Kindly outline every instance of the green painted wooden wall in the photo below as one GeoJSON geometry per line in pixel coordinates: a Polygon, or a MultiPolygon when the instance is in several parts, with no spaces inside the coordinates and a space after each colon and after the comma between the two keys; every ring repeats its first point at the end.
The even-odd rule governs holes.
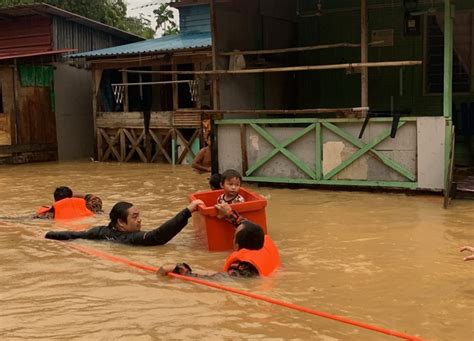
{"type": "MultiPolygon", "coordinates": [[[[369,68],[369,104],[372,109],[390,109],[392,96],[395,109],[412,109],[412,115],[442,115],[442,95],[424,95],[423,66],[404,67],[401,76],[399,68],[369,68]],[[401,78],[402,82],[402,94],[400,83],[401,78]]],[[[300,16],[298,20],[298,46],[341,43],[341,42],[360,43],[360,2],[352,0],[322,0],[322,15],[304,18],[300,16]]],[[[373,30],[394,29],[394,47],[369,47],[369,61],[423,60],[424,52],[425,16],[421,16],[421,31],[419,35],[409,36],[404,35],[404,9],[402,0],[369,0],[369,33],[373,30]]],[[[356,107],[360,105],[360,74],[346,74],[346,70],[329,70],[327,71],[302,72],[298,74],[298,107],[303,108],[346,107],[356,107]]],[[[331,64],[360,61],[360,48],[337,48],[311,52],[299,53],[299,65],[331,64]]],[[[474,10],[474,0],[456,0],[456,10],[474,10]]],[[[314,9],[315,0],[299,0],[301,14],[314,9]]],[[[455,95],[452,100],[456,104],[474,101],[474,95],[455,95]]],[[[430,1],[418,1],[425,4],[418,6],[418,10],[424,11],[430,7],[430,1]]],[[[443,12],[443,3],[434,1],[437,12],[443,12]]]]}

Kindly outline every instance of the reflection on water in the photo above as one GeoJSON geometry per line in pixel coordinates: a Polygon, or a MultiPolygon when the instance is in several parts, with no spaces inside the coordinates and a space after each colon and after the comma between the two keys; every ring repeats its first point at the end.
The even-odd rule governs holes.
{"type": "MultiPolygon", "coordinates": [[[[474,263],[464,262],[457,248],[464,244],[474,244],[474,202],[456,200],[449,210],[443,210],[441,196],[408,196],[401,194],[342,192],[261,188],[252,187],[268,199],[267,216],[269,231],[281,251],[283,268],[272,278],[226,281],[225,285],[242,289],[432,340],[473,340],[474,331],[474,263]]],[[[152,274],[82,254],[41,237],[49,229],[84,228],[107,223],[107,214],[69,226],[51,221],[0,219],[0,334],[3,339],[132,339],[137,340],[174,339],[379,340],[392,338],[347,325],[174,279],[158,277],[152,274]]],[[[76,191],[98,194],[102,199],[107,213],[117,200],[134,202],[141,210],[144,229],[154,228],[185,206],[187,194],[207,188],[206,176],[193,173],[188,167],[172,167],[164,165],[81,163],[49,163],[0,167],[0,217],[29,215],[37,206],[50,203],[54,187],[67,184],[76,191]]],[[[197,271],[221,270],[226,253],[209,253],[202,248],[193,226],[189,225],[167,245],[159,247],[135,247],[83,240],[78,243],[155,267],[165,263],[186,261],[197,271]]]]}

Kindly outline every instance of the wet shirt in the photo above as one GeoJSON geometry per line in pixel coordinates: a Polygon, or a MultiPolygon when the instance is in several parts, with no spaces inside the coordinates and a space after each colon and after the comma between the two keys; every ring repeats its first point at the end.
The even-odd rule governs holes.
{"type": "Polygon", "coordinates": [[[245,199],[239,194],[238,193],[235,197],[228,200],[225,199],[225,193],[224,193],[220,195],[217,200],[217,204],[221,204],[225,203],[229,204],[233,204],[245,202],[245,199]]]}
{"type": "Polygon", "coordinates": [[[102,226],[94,227],[86,231],[50,231],[46,233],[45,238],[57,240],[83,239],[98,240],[105,240],[132,245],[149,246],[164,245],[183,229],[187,225],[188,220],[191,216],[191,212],[186,208],[180,212],[174,217],[169,220],[156,229],[149,231],[127,232],[123,232],[107,226],[102,226]]]}

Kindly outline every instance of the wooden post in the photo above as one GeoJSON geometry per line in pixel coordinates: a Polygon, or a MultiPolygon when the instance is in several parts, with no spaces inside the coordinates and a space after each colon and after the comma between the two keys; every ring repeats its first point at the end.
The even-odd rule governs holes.
{"type": "Polygon", "coordinates": [[[242,176],[245,176],[245,174],[248,169],[248,163],[247,146],[246,125],[244,124],[240,124],[240,135],[242,164],[242,176]]]}
{"type": "Polygon", "coordinates": [[[98,69],[92,69],[92,108],[93,122],[94,140],[96,145],[97,155],[96,155],[99,161],[102,161],[102,139],[99,132],[98,133],[97,122],[98,100],[100,93],[100,83],[102,72],[102,70],[98,69]]]}
{"type": "Polygon", "coordinates": [[[12,69],[12,93],[13,111],[10,115],[10,127],[11,141],[11,145],[15,145],[19,143],[18,133],[18,128],[19,114],[17,98],[17,88],[16,90],[17,83],[16,76],[18,72],[17,71],[16,58],[15,63],[12,69]]]}
{"type": "MultiPolygon", "coordinates": [[[[368,0],[361,0],[361,63],[368,63],[368,5],[368,0]]],[[[368,67],[361,67],[361,107],[368,107],[368,67]]],[[[361,116],[366,116],[368,111],[363,111],[361,116]]]]}
{"type": "MultiPolygon", "coordinates": [[[[212,70],[214,73],[217,69],[217,41],[216,8],[215,0],[211,0],[210,3],[211,28],[212,46],[212,70]]],[[[214,123],[214,119],[212,116],[211,119],[211,174],[219,173],[218,156],[218,144],[216,126],[214,123]]],[[[219,82],[217,78],[217,75],[213,75],[212,82],[212,97],[213,101],[212,105],[214,110],[220,110],[219,87],[219,82]]]]}
{"type": "Polygon", "coordinates": [[[122,129],[119,129],[120,138],[119,136],[120,154],[120,162],[124,162],[127,156],[126,149],[126,137],[124,131],[125,128],[121,128],[122,129]]]}
{"type": "MultiPolygon", "coordinates": [[[[123,112],[129,112],[129,101],[128,90],[128,86],[125,86],[123,98],[123,112]]],[[[125,84],[129,83],[128,82],[128,73],[123,71],[122,72],[122,82],[125,84]]]]}
{"type": "Polygon", "coordinates": [[[454,127],[452,127],[452,80],[453,76],[452,72],[453,68],[453,36],[454,6],[451,2],[451,0],[445,0],[444,5],[445,12],[444,15],[444,76],[443,99],[443,114],[446,120],[445,137],[444,180],[445,208],[447,208],[450,193],[450,188],[451,148],[451,144],[454,144],[454,131],[454,127]]]}
{"type": "Polygon", "coordinates": [[[444,117],[448,119],[452,119],[452,84],[453,54],[453,31],[454,9],[454,4],[451,3],[451,0],[445,0],[444,31],[444,78],[443,101],[443,109],[444,117]]]}
{"type": "MultiPolygon", "coordinates": [[[[212,70],[215,72],[217,69],[217,40],[216,9],[215,0],[210,0],[211,21],[211,25],[212,47],[212,70]]],[[[218,81],[217,77],[213,77],[212,81],[213,87],[213,109],[218,110],[220,106],[219,94],[218,85],[218,81]]]]}
{"type": "Polygon", "coordinates": [[[100,161],[105,161],[103,158],[104,154],[103,156],[102,138],[102,136],[99,130],[95,132],[97,135],[96,139],[97,143],[97,160],[100,161]]]}
{"type": "Polygon", "coordinates": [[[175,165],[176,163],[176,140],[177,138],[175,129],[173,127],[171,145],[172,151],[171,149],[172,159],[172,165],[175,165]]]}
{"type": "Polygon", "coordinates": [[[148,130],[145,135],[145,151],[147,163],[150,163],[152,160],[152,146],[150,133],[148,130]]]}
{"type": "MultiPolygon", "coordinates": [[[[172,93],[173,107],[173,111],[176,112],[178,108],[179,101],[178,96],[178,86],[176,82],[178,79],[177,74],[172,74],[172,82],[173,80],[172,87],[172,93]]],[[[177,66],[173,61],[172,67],[172,71],[176,72],[177,70],[177,66]]]]}

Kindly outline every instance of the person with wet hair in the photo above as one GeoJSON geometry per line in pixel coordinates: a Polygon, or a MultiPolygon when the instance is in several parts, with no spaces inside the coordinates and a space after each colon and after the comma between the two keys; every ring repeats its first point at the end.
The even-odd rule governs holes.
{"type": "Polygon", "coordinates": [[[127,202],[119,202],[114,205],[109,214],[110,221],[107,226],[98,226],[85,231],[50,231],[46,233],[45,239],[63,240],[80,239],[103,240],[132,245],[149,246],[164,245],[180,232],[187,224],[188,220],[199,205],[204,204],[201,200],[194,200],[184,209],[175,216],[154,230],[148,231],[141,231],[141,221],[139,209],[131,203],[127,202]]]}
{"type": "Polygon", "coordinates": [[[221,179],[221,174],[217,173],[216,174],[212,174],[208,179],[209,183],[209,186],[211,190],[217,190],[221,189],[220,185],[221,179]]]}
{"type": "Polygon", "coordinates": [[[102,213],[102,200],[98,197],[92,194],[84,194],[74,193],[68,186],[61,186],[56,188],[53,194],[54,200],[54,204],[51,206],[43,206],[38,209],[37,210],[34,218],[51,219],[74,219],[102,213]]]}
{"type": "Polygon", "coordinates": [[[220,216],[223,216],[236,227],[234,238],[234,251],[227,258],[224,265],[224,271],[212,274],[199,274],[193,273],[192,268],[186,263],[171,264],[162,266],[158,271],[159,274],[166,275],[170,272],[186,276],[211,278],[220,277],[245,277],[268,276],[280,266],[280,258],[279,253],[275,245],[269,236],[265,234],[262,228],[258,225],[243,218],[227,204],[219,204],[215,206],[218,211],[220,216]]]}
{"type": "Polygon", "coordinates": [[[60,200],[73,197],[73,193],[71,189],[69,187],[65,186],[61,186],[56,188],[53,194],[54,200],[55,201],[60,201],[60,200]]]}

